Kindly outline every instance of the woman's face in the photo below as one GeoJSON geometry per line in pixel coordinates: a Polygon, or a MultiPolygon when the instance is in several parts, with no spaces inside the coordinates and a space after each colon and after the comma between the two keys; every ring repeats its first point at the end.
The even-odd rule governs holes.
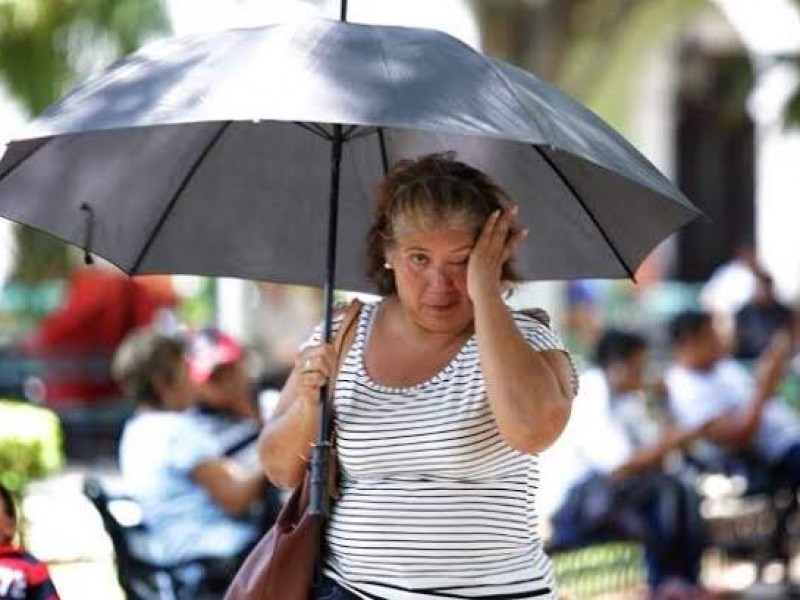
{"type": "Polygon", "coordinates": [[[202,388],[204,399],[216,408],[244,417],[250,417],[255,416],[254,406],[251,400],[251,386],[249,377],[242,359],[234,362],[221,365],[216,368],[202,388]]]}
{"type": "Polygon", "coordinates": [[[703,369],[711,368],[724,354],[724,345],[720,336],[714,326],[710,321],[701,331],[697,333],[691,342],[693,351],[695,364],[703,369]]]}
{"type": "Polygon", "coordinates": [[[474,241],[472,232],[463,227],[445,224],[435,227],[407,227],[397,234],[394,245],[388,253],[387,259],[393,269],[398,296],[402,304],[417,324],[426,330],[437,333],[457,333],[466,328],[473,320],[473,308],[467,293],[467,269],[469,257],[474,241]]]}

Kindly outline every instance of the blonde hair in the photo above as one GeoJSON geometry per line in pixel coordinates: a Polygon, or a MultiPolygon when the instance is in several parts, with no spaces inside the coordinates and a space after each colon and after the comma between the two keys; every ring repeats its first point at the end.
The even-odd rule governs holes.
{"type": "Polygon", "coordinates": [[[163,400],[155,388],[154,381],[158,379],[170,384],[176,380],[185,352],[184,345],[181,340],[161,334],[152,328],[141,328],[129,334],[118,347],[112,360],[111,370],[112,376],[127,397],[138,403],[156,408],[163,408],[163,400]]]}
{"type": "MultiPolygon", "coordinates": [[[[414,228],[433,229],[444,224],[452,224],[470,231],[475,239],[479,235],[485,222],[494,211],[507,207],[510,203],[506,193],[486,174],[464,163],[455,160],[455,152],[426,155],[416,159],[399,161],[390,171],[379,186],[376,195],[376,217],[367,237],[367,275],[383,296],[397,292],[392,272],[384,267],[386,253],[396,242],[398,232],[407,227],[414,228]]],[[[519,279],[508,261],[504,266],[502,277],[504,281],[515,281],[519,279]]]]}

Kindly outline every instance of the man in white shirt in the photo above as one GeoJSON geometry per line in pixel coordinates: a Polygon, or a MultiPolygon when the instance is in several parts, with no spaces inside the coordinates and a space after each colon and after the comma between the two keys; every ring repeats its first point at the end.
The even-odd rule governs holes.
{"type": "MultiPolygon", "coordinates": [[[[745,455],[758,463],[754,474],[769,472],[772,488],[790,487],[796,491],[800,485],[800,421],[795,413],[776,396],[777,388],[784,376],[791,348],[791,337],[786,333],[779,333],[758,360],[755,377],[724,353],[723,345],[708,313],[688,311],[677,316],[670,325],[675,363],[667,370],[665,382],[668,388],[670,408],[676,421],[687,427],[694,427],[701,423],[708,423],[706,438],[711,444],[696,449],[701,461],[722,464],[734,457],[745,455]]],[[[780,537],[785,530],[785,523],[779,522],[775,528],[775,549],[785,545],[780,537]]]]}
{"type": "Polygon", "coordinates": [[[605,539],[636,538],[645,544],[650,587],[654,589],[672,578],[692,584],[696,583],[706,538],[698,513],[698,504],[691,490],[678,478],[666,473],[661,466],[668,455],[702,436],[702,428],[690,430],[672,429],[662,426],[648,411],[643,395],[647,348],[644,338],[632,333],[609,331],[601,339],[596,350],[595,362],[599,366],[583,374],[567,428],[553,448],[545,453],[544,464],[558,469],[558,477],[567,490],[566,499],[553,517],[553,547],[579,545],[605,539]],[[673,552],[676,547],[682,548],[682,552],[673,552]]]}
{"type": "MultiPolygon", "coordinates": [[[[800,467],[800,424],[795,413],[776,396],[776,391],[785,373],[791,347],[789,335],[779,334],[759,359],[754,377],[741,365],[724,354],[720,340],[707,313],[690,311],[677,316],[671,323],[670,330],[674,353],[674,364],[668,369],[665,380],[668,390],[671,411],[678,422],[689,427],[714,420],[707,435],[718,453],[746,449],[769,465],[777,466],[785,461],[794,462],[800,467]],[[792,458],[792,453],[797,453],[797,460],[792,458]]],[[[800,468],[793,475],[800,484],[800,468]]]]}

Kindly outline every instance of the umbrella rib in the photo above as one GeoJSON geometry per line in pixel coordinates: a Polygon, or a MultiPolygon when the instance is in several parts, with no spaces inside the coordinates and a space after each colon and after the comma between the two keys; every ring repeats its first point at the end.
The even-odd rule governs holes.
{"type": "Polygon", "coordinates": [[[540,155],[550,168],[557,176],[563,185],[567,188],[583,209],[602,236],[606,243],[625,270],[631,280],[635,283],[636,281],[634,273],[628,265],[618,249],[595,215],[585,202],[572,184],[565,176],[560,169],[548,155],[537,145],[531,143],[531,147],[540,155]]]}
{"type": "Polygon", "coordinates": [[[29,158],[35,153],[43,147],[49,140],[43,142],[31,145],[36,147],[34,147],[27,152],[15,163],[4,174],[0,175],[0,182],[6,179],[13,173],[29,158]]]}
{"type": "Polygon", "coordinates": [[[317,136],[318,136],[328,141],[334,141],[330,134],[326,131],[317,123],[295,122],[295,124],[317,136]]]}
{"type": "Polygon", "coordinates": [[[380,126],[377,131],[380,149],[382,166],[384,175],[388,175],[389,167],[388,154],[386,144],[384,128],[380,126]]]}
{"type": "Polygon", "coordinates": [[[130,272],[135,275],[158,234],[166,221],[178,199],[182,194],[208,155],[215,146],[232,123],[232,121],[225,121],[196,159],[167,204],[158,221],[154,227],[136,259],[130,272]]]}
{"type": "Polygon", "coordinates": [[[370,127],[356,126],[352,129],[356,130],[350,134],[344,141],[348,142],[365,137],[369,136],[377,132],[378,128],[376,127],[370,127]]]}
{"type": "Polygon", "coordinates": [[[349,141],[351,134],[359,127],[356,125],[350,125],[343,131],[342,136],[343,141],[349,141]]]}

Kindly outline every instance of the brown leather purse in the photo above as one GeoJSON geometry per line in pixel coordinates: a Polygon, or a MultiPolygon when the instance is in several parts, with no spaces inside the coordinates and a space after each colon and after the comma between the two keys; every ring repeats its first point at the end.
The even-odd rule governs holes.
{"type": "MultiPolygon", "coordinates": [[[[225,600],[308,600],[313,584],[316,564],[320,557],[322,519],[320,515],[309,514],[308,509],[311,483],[308,472],[302,483],[293,492],[279,514],[275,524],[261,539],[251,551],[238,570],[225,595],[225,600]]],[[[333,342],[340,366],[350,346],[355,329],[355,324],[362,305],[355,299],[347,308],[338,332],[333,342]]],[[[336,470],[336,459],[332,456],[330,461],[331,469],[336,470]]],[[[331,383],[331,390],[336,380],[334,376],[331,383]]],[[[335,482],[335,473],[331,476],[335,482]]]]}

